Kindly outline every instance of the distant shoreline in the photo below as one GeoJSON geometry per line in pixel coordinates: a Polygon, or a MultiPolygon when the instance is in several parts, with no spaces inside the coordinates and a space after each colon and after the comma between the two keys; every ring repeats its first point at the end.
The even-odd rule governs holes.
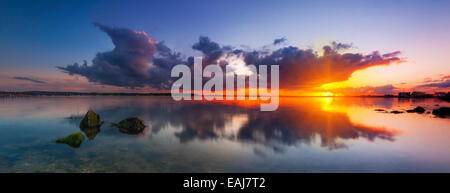
{"type": "Polygon", "coordinates": [[[63,92],[43,91],[25,91],[23,92],[0,92],[0,96],[9,96],[13,97],[28,96],[169,96],[172,94],[170,93],[107,93],[87,92],[63,92]]]}
{"type": "MultiPolygon", "coordinates": [[[[12,92],[6,92],[0,91],[0,97],[5,97],[38,96],[171,96],[171,93],[117,93],[111,92],[113,93],[81,92],[64,92],[42,91],[34,91],[12,92]]],[[[339,96],[301,96],[289,95],[279,96],[282,97],[323,97],[327,98],[340,97],[355,97],[362,98],[366,97],[371,98],[397,98],[401,99],[418,98],[441,98],[436,96],[415,97],[403,98],[405,97],[400,97],[393,95],[373,95],[339,96]]]]}

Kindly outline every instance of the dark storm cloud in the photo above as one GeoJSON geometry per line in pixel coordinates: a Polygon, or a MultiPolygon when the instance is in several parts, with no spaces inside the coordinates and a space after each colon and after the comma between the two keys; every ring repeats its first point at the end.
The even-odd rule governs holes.
{"type": "Polygon", "coordinates": [[[46,82],[41,80],[36,79],[27,77],[25,77],[15,76],[17,77],[13,77],[13,79],[20,80],[30,81],[30,82],[42,84],[46,84],[46,82]]]}
{"type": "MultiPolygon", "coordinates": [[[[280,65],[280,87],[287,89],[299,89],[312,88],[327,83],[347,80],[354,71],[364,69],[372,66],[385,65],[402,61],[399,57],[400,51],[382,54],[376,51],[369,54],[351,53],[341,53],[353,46],[349,44],[333,42],[329,45],[323,47],[323,56],[310,49],[303,49],[292,46],[283,47],[273,51],[265,50],[247,50],[237,49],[230,46],[223,46],[202,35],[192,48],[203,53],[204,57],[204,65],[217,63],[224,67],[229,63],[226,57],[236,56],[242,59],[246,65],[280,65]]],[[[98,27],[110,37],[115,47],[112,51],[98,53],[89,66],[86,61],[82,64],[77,63],[58,68],[71,75],[80,75],[86,77],[89,81],[106,85],[110,85],[135,88],[140,87],[150,87],[160,89],[168,89],[173,81],[170,77],[170,71],[173,66],[179,64],[192,64],[193,57],[182,60],[179,53],[175,53],[162,42],[157,42],[144,32],[121,28],[111,27],[96,23],[98,27]]],[[[274,40],[273,44],[281,44],[286,39],[281,38],[274,40]]]]}
{"type": "Polygon", "coordinates": [[[281,44],[285,42],[286,42],[286,38],[284,37],[276,39],[275,39],[273,43],[273,45],[276,45],[281,44]]]}
{"type": "Polygon", "coordinates": [[[229,50],[231,49],[221,47],[218,43],[211,41],[208,37],[202,36],[198,39],[200,40],[191,47],[195,50],[201,51],[204,55],[205,55],[207,63],[210,63],[215,61],[225,53],[225,51],[229,50]]]}
{"type": "Polygon", "coordinates": [[[247,65],[280,65],[280,87],[287,89],[299,89],[312,88],[327,83],[347,80],[353,72],[377,65],[388,65],[392,63],[398,63],[403,61],[399,56],[402,53],[398,51],[384,54],[380,54],[377,50],[369,54],[353,53],[340,53],[343,51],[352,47],[352,45],[348,44],[333,42],[329,45],[323,46],[323,55],[320,55],[311,49],[301,49],[297,47],[291,46],[281,48],[272,52],[255,50],[253,51],[247,51],[230,49],[226,49],[215,42],[206,37],[201,37],[199,42],[194,45],[193,48],[203,52],[208,63],[216,63],[220,64],[227,63],[226,61],[218,61],[222,56],[239,55],[243,56],[247,65]]]}
{"type": "Polygon", "coordinates": [[[183,63],[180,59],[180,54],[172,52],[163,42],[157,43],[148,35],[144,32],[140,31],[136,31],[124,28],[118,28],[106,26],[101,24],[95,23],[94,25],[107,34],[111,39],[115,47],[112,51],[98,53],[92,62],[92,65],[88,65],[86,61],[82,64],[77,63],[58,68],[71,75],[80,75],[86,77],[90,82],[94,82],[109,85],[135,88],[149,86],[153,88],[165,89],[170,88],[170,71],[173,65],[183,63]]]}

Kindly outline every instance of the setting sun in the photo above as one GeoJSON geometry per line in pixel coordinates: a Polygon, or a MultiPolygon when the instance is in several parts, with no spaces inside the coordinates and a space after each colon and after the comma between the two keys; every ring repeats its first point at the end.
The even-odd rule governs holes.
{"type": "Polygon", "coordinates": [[[323,92],[322,91],[321,96],[323,96],[330,97],[335,95],[331,92],[323,92]]]}

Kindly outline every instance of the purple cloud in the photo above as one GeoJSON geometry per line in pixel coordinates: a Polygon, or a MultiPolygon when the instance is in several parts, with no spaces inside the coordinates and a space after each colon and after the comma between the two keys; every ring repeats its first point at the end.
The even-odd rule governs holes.
{"type": "MultiPolygon", "coordinates": [[[[323,56],[310,49],[302,49],[292,46],[283,47],[273,51],[265,50],[242,50],[227,46],[223,46],[201,35],[198,42],[191,47],[203,53],[204,57],[204,65],[216,63],[224,67],[231,62],[226,58],[237,58],[247,65],[280,65],[280,87],[286,89],[296,89],[313,88],[327,83],[347,80],[354,71],[374,66],[401,62],[399,51],[383,54],[376,51],[369,54],[351,53],[340,53],[353,46],[348,44],[333,42],[329,45],[323,47],[323,56]]],[[[162,42],[157,42],[144,32],[123,28],[117,28],[95,23],[96,26],[110,37],[114,45],[114,50],[98,53],[89,66],[85,60],[82,65],[77,63],[57,68],[71,75],[78,75],[86,77],[89,81],[102,84],[132,88],[150,87],[160,89],[169,89],[173,80],[170,76],[170,71],[174,65],[182,64],[191,65],[193,60],[191,56],[186,60],[181,58],[180,53],[175,53],[162,42]]],[[[274,44],[281,44],[285,38],[274,39],[274,44]]]]}
{"type": "Polygon", "coordinates": [[[165,89],[170,88],[170,71],[172,66],[183,63],[180,58],[180,54],[172,52],[163,42],[156,42],[148,35],[144,32],[140,31],[136,31],[124,28],[118,28],[106,26],[98,23],[93,24],[107,34],[111,39],[115,47],[112,51],[98,53],[92,62],[92,65],[88,65],[86,61],[82,64],[77,63],[63,67],[56,67],[71,75],[80,75],[86,77],[89,81],[107,85],[111,85],[125,87],[143,87],[148,86],[154,88],[165,89]]]}
{"type": "Polygon", "coordinates": [[[29,81],[35,83],[42,84],[46,84],[46,82],[41,80],[36,79],[27,77],[15,76],[17,77],[13,77],[13,79],[20,80],[29,81]]]}

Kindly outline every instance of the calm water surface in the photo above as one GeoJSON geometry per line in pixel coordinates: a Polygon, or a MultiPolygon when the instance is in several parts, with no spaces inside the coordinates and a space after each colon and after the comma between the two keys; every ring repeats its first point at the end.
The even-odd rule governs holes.
{"type": "Polygon", "coordinates": [[[316,97],[281,98],[279,110],[272,112],[260,112],[258,104],[242,102],[175,102],[169,97],[155,97],[84,96],[80,97],[42,97],[0,98],[0,172],[450,172],[450,119],[438,118],[426,113],[422,114],[411,113],[395,114],[373,111],[378,108],[403,111],[421,105],[429,111],[440,106],[450,106],[450,103],[434,99],[412,100],[401,100],[394,98],[352,98],[338,97],[334,98],[316,97]],[[100,132],[93,131],[84,133],[87,137],[79,148],[73,148],[65,144],[56,144],[54,140],[80,131],[78,124],[88,109],[94,109],[106,123],[101,127],[100,132]],[[131,116],[142,118],[147,126],[145,132],[139,135],[127,135],[110,126],[110,122],[116,122],[131,116]]]}

